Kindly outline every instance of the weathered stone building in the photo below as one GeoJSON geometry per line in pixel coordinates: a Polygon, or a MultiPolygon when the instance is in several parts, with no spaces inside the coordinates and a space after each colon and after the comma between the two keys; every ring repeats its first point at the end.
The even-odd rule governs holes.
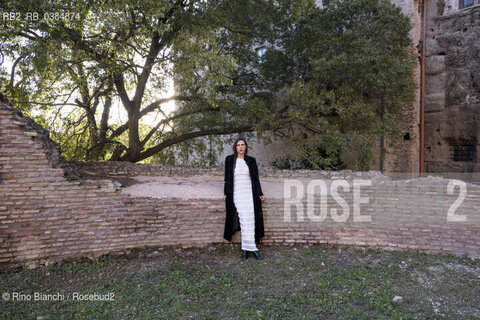
{"type": "MultiPolygon", "coordinates": [[[[387,152],[385,156],[384,172],[395,172],[406,173],[411,175],[419,172],[420,164],[420,107],[421,93],[420,89],[421,75],[421,60],[419,59],[415,68],[414,80],[418,83],[418,88],[414,102],[410,105],[403,108],[403,121],[402,125],[404,134],[403,140],[398,142],[397,146],[393,148],[387,148],[387,152]]],[[[420,0],[391,0],[391,2],[401,8],[403,13],[410,17],[413,27],[410,33],[412,41],[411,49],[413,54],[420,57],[419,48],[421,48],[422,24],[422,4],[420,0]]],[[[380,170],[379,161],[370,169],[375,170],[380,170]]]]}
{"type": "Polygon", "coordinates": [[[479,150],[480,140],[480,7],[477,0],[473,1],[431,1],[427,11],[426,73],[425,120],[425,172],[480,172],[480,155],[479,150]],[[465,3],[474,3],[471,7],[459,9],[465,3]]]}

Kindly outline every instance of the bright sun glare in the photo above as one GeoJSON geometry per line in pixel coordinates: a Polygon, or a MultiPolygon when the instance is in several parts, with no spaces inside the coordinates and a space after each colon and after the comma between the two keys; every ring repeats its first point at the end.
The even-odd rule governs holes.
{"type": "MultiPolygon", "coordinates": [[[[121,124],[126,123],[128,117],[125,109],[118,98],[114,100],[110,113],[109,124],[114,124],[112,123],[121,124]]],[[[164,118],[163,114],[157,111],[156,111],[146,115],[139,120],[141,124],[153,127],[164,118]]],[[[175,96],[174,79],[168,79],[164,90],[161,90],[156,98],[160,99],[175,96]]],[[[167,116],[174,111],[177,107],[176,101],[170,101],[161,105],[161,109],[167,116]]],[[[48,114],[38,108],[37,110],[32,110],[32,115],[37,116],[43,113],[46,118],[53,119],[58,110],[54,110],[48,114]]],[[[0,68],[1,68],[7,71],[11,70],[13,62],[9,57],[3,57],[3,63],[0,64],[0,68]]],[[[70,114],[73,110],[78,108],[71,105],[65,105],[60,112],[63,118],[70,114]]],[[[101,106],[97,112],[100,118],[103,110],[101,106]]],[[[75,97],[71,97],[68,103],[73,105],[75,97]]]]}
{"type": "MultiPolygon", "coordinates": [[[[122,105],[119,99],[117,99],[113,106],[116,107],[112,110],[109,123],[124,123],[127,121],[128,117],[127,113],[125,109],[122,105]]],[[[140,123],[146,125],[150,127],[154,127],[157,123],[163,119],[164,117],[161,112],[152,112],[146,115],[140,119],[140,123]]],[[[158,99],[167,98],[171,97],[175,95],[175,90],[173,80],[169,78],[166,88],[159,93],[158,99]]],[[[176,101],[170,101],[161,105],[161,109],[167,116],[171,113],[177,108],[176,101]]]]}
{"type": "MultiPolygon", "coordinates": [[[[109,124],[117,123],[118,124],[122,124],[126,122],[128,118],[126,110],[122,105],[119,99],[116,99],[112,105],[112,109],[110,115],[109,124]]],[[[152,112],[144,116],[140,121],[140,123],[148,126],[153,127],[165,117],[160,112],[152,112]]],[[[175,95],[174,83],[172,79],[168,79],[166,88],[159,92],[158,99],[171,97],[175,95]]],[[[173,112],[177,107],[176,101],[170,101],[161,105],[161,110],[167,115],[173,112]]],[[[69,105],[63,107],[60,113],[62,117],[65,117],[77,108],[69,105]]],[[[5,59],[0,67],[10,70],[12,66],[12,61],[5,56],[5,59]]],[[[32,110],[32,115],[37,116],[45,112],[38,109],[36,110],[32,110]]],[[[53,110],[50,114],[43,114],[48,118],[53,118],[57,111],[53,110]]],[[[97,112],[101,115],[103,108],[100,107],[97,112]]],[[[67,103],[73,103],[74,98],[71,98],[67,103]]]]}

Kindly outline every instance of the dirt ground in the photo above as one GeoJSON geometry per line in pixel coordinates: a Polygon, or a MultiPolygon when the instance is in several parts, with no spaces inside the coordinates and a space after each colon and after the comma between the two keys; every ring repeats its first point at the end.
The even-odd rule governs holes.
{"type": "MultiPolygon", "coordinates": [[[[187,199],[201,198],[208,199],[223,199],[223,193],[224,183],[223,176],[204,176],[182,177],[154,176],[136,176],[131,179],[135,179],[136,183],[122,188],[122,193],[134,196],[147,196],[157,198],[173,197],[187,199]]],[[[268,178],[261,179],[262,188],[266,197],[273,199],[280,199],[283,197],[284,179],[280,178],[268,178]]]]}

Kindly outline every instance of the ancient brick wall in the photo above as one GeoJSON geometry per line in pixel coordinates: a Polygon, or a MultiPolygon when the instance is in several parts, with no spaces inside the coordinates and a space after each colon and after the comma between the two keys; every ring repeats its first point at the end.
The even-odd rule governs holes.
{"type": "MultiPolygon", "coordinates": [[[[111,252],[120,252],[135,248],[170,245],[197,246],[222,242],[224,217],[223,188],[223,168],[199,169],[130,164],[91,162],[74,166],[62,160],[58,154],[58,147],[48,139],[47,133],[10,107],[0,104],[0,263],[7,264],[32,262],[41,263],[98,256],[111,252]],[[153,185],[162,189],[160,194],[151,193],[147,196],[136,194],[131,189],[146,191],[153,185]],[[172,188],[181,176],[180,190],[172,188]],[[207,192],[208,197],[203,196],[199,191],[207,192]]],[[[448,193],[448,179],[430,178],[394,181],[376,172],[341,172],[276,170],[260,168],[262,184],[267,200],[264,204],[265,236],[263,244],[307,244],[326,243],[398,248],[415,248],[425,250],[450,252],[480,257],[480,187],[465,183],[466,195],[454,215],[465,215],[466,220],[457,222],[448,221],[447,212],[459,197],[458,187],[452,195],[448,193]],[[361,196],[369,201],[359,204],[360,216],[370,216],[370,221],[355,221],[355,196],[351,191],[358,180],[370,180],[371,186],[361,186],[361,196]],[[285,202],[286,185],[301,183],[306,195],[296,203],[285,202]],[[320,201],[318,188],[309,190],[309,183],[323,181],[329,189],[324,203],[320,201]],[[333,197],[332,185],[341,180],[351,189],[337,192],[345,199],[343,203],[333,197]],[[309,196],[313,194],[313,215],[308,210],[309,196]],[[318,218],[326,204],[329,212],[323,220],[318,218]],[[332,214],[331,209],[337,209],[338,217],[332,214]]],[[[238,242],[240,233],[233,239],[238,242]]]]}
{"type": "MultiPolygon", "coordinates": [[[[477,209],[480,205],[480,186],[465,182],[465,199],[460,198],[460,187],[456,187],[449,194],[448,185],[453,181],[439,177],[430,177],[418,179],[405,179],[408,175],[402,176],[403,179],[391,179],[377,172],[360,172],[344,171],[336,172],[301,170],[281,170],[265,167],[260,170],[263,190],[268,199],[264,205],[265,237],[262,244],[287,244],[294,243],[313,244],[318,243],[351,244],[371,246],[419,249],[450,252],[480,257],[480,213],[477,209]],[[361,191],[361,198],[368,198],[368,203],[360,204],[360,215],[370,217],[370,221],[358,221],[354,217],[353,187],[356,181],[371,181],[371,186],[362,186],[361,191]],[[325,204],[320,203],[319,188],[315,189],[313,214],[308,215],[308,185],[323,180],[327,186],[327,196],[325,204]],[[340,192],[348,205],[348,214],[332,196],[331,184],[341,180],[349,185],[350,190],[344,193],[340,192]],[[294,199],[284,196],[289,184],[302,184],[304,195],[300,202],[301,208],[297,208],[294,199]],[[449,209],[454,219],[458,216],[465,216],[465,221],[449,221],[449,209]],[[324,219],[319,218],[324,204],[328,213],[324,219]],[[339,217],[332,217],[331,209],[337,209],[339,217]],[[462,200],[459,206],[455,209],[454,205],[458,200],[462,200]]],[[[80,171],[89,170],[97,173],[99,177],[109,176],[120,181],[126,177],[148,177],[144,181],[153,181],[159,176],[192,177],[190,180],[182,180],[182,187],[188,195],[177,195],[175,189],[171,192],[149,193],[152,197],[188,197],[196,199],[201,196],[195,194],[195,190],[201,188],[206,189],[210,188],[205,179],[194,180],[193,177],[203,176],[216,176],[213,180],[219,187],[210,189],[216,195],[210,198],[215,208],[223,208],[223,204],[215,199],[221,198],[223,175],[223,168],[185,168],[156,165],[143,165],[124,163],[89,162],[77,164],[80,171]],[[185,181],[192,183],[191,189],[184,185],[185,181]]],[[[223,212],[218,217],[218,223],[222,224],[223,212]]],[[[141,184],[146,190],[151,184],[141,184]]],[[[240,241],[238,233],[233,241],[240,241]]],[[[123,191],[130,192],[128,187],[123,191]]],[[[296,195],[297,189],[291,193],[296,195]]],[[[168,180],[160,179],[163,183],[168,180]]]]}
{"type": "Polygon", "coordinates": [[[29,261],[57,261],[104,254],[110,251],[117,251],[154,245],[167,245],[182,244],[199,245],[222,240],[219,231],[222,227],[223,208],[220,207],[221,200],[215,201],[198,199],[194,204],[189,200],[137,198],[120,195],[119,184],[108,181],[71,180],[67,170],[49,162],[49,155],[58,151],[54,146],[43,145],[44,136],[29,125],[30,120],[20,116],[17,112],[2,105],[0,111],[0,263],[9,263],[29,261]],[[193,232],[192,225],[199,226],[198,232],[193,232]]]}
{"type": "MultiPolygon", "coordinates": [[[[385,144],[386,151],[384,165],[384,172],[408,173],[412,175],[419,172],[419,166],[420,134],[419,130],[420,118],[420,64],[418,60],[414,68],[414,80],[418,86],[415,94],[415,98],[412,104],[403,106],[401,129],[404,135],[403,139],[397,141],[394,147],[388,146],[388,140],[385,144]]],[[[391,2],[402,9],[402,13],[410,17],[412,24],[410,35],[412,41],[411,46],[411,50],[412,56],[418,56],[418,50],[421,39],[422,19],[420,2],[416,0],[391,0],[391,2]]],[[[375,159],[375,163],[370,170],[379,170],[379,159],[375,159]]],[[[377,151],[379,155],[380,148],[378,147],[377,151]]]]}

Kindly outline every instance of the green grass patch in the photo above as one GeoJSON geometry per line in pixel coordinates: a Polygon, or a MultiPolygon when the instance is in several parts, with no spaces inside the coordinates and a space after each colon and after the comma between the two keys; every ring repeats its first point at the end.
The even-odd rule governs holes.
{"type": "Polygon", "coordinates": [[[0,294],[9,293],[10,299],[0,299],[0,319],[58,319],[171,319],[180,318],[209,319],[414,319],[480,319],[480,261],[467,258],[411,252],[336,248],[321,246],[308,247],[296,246],[260,247],[265,260],[256,261],[252,258],[244,262],[240,258],[240,248],[235,245],[217,245],[207,248],[163,250],[153,258],[146,258],[143,251],[129,257],[104,256],[99,262],[68,263],[35,269],[0,273],[0,294]],[[74,292],[82,295],[95,294],[105,297],[113,293],[113,300],[82,301],[73,299],[74,292]],[[59,301],[35,301],[34,292],[45,294],[62,294],[67,298],[59,301]],[[32,296],[32,300],[20,301],[11,300],[14,293],[32,296]],[[393,302],[394,296],[402,296],[403,302],[393,302]]]}

